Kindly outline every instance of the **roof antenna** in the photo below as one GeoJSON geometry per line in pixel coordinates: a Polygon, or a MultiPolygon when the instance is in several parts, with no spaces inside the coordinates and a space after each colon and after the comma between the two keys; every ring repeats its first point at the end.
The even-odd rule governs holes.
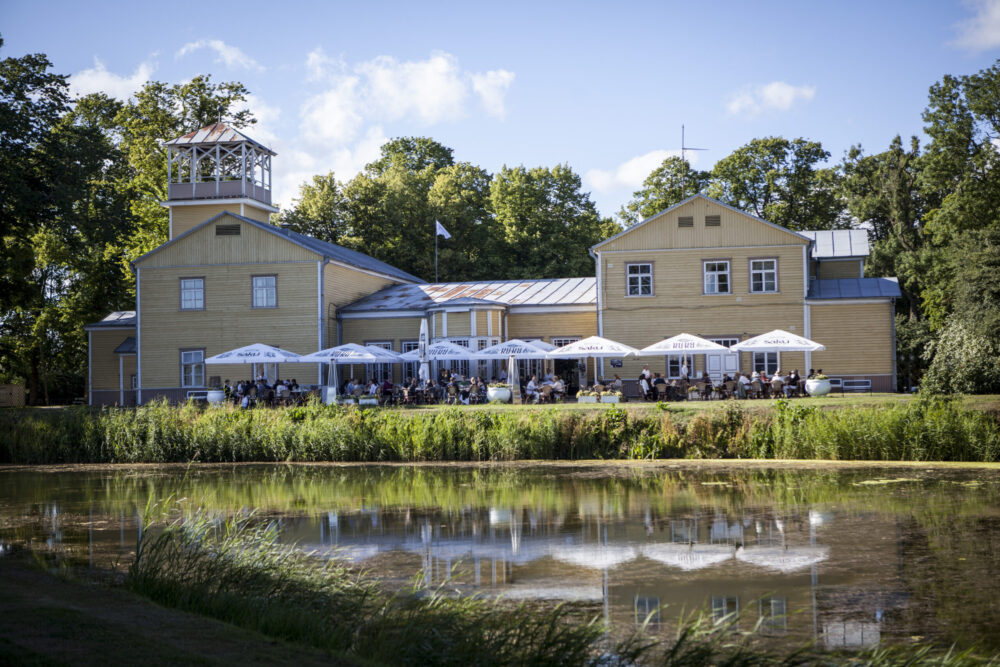
{"type": "Polygon", "coordinates": [[[686,198],[686,176],[687,170],[686,151],[704,151],[710,149],[690,147],[685,146],[685,127],[682,123],[681,157],[686,167],[682,173],[682,200],[686,198]]]}

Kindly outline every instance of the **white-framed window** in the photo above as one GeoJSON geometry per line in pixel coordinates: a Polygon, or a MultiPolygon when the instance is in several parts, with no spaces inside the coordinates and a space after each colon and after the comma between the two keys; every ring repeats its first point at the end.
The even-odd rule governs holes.
{"type": "Polygon", "coordinates": [[[712,596],[711,603],[713,620],[718,622],[731,615],[735,615],[739,613],[739,598],[736,596],[712,596]]]}
{"type": "Polygon", "coordinates": [[[636,595],[634,600],[635,616],[635,622],[639,627],[648,622],[649,627],[658,627],[661,621],[660,616],[660,597],[654,597],[640,596],[636,595]]]}
{"type": "Polygon", "coordinates": [[[759,373],[764,372],[770,377],[779,367],[779,353],[775,352],[754,352],[752,356],[753,360],[753,370],[759,373]]]}
{"type": "Polygon", "coordinates": [[[787,631],[787,599],[783,597],[763,597],[758,600],[760,623],[760,628],[763,634],[785,634],[787,631]]]}
{"type": "Polygon", "coordinates": [[[252,276],[252,308],[277,308],[277,303],[276,276],[272,275],[252,276]]]}
{"type": "Polygon", "coordinates": [[[562,347],[572,343],[578,342],[582,338],[576,337],[563,337],[559,338],[551,338],[551,344],[556,347],[562,347]]]}
{"type": "Polygon", "coordinates": [[[750,259],[750,293],[774,293],[778,292],[778,280],[777,259],[750,259]]]}
{"type": "Polygon", "coordinates": [[[181,386],[185,388],[194,387],[201,387],[205,386],[205,378],[204,349],[196,349],[192,350],[180,350],[181,362],[181,386]]]}
{"type": "MultiPolygon", "coordinates": [[[[402,373],[402,381],[406,382],[406,378],[410,377],[419,379],[419,362],[407,362],[403,364],[402,373]]],[[[401,341],[401,353],[407,353],[419,349],[419,341],[415,340],[401,341]]]]}
{"type": "Polygon", "coordinates": [[[686,364],[688,378],[692,378],[694,370],[693,361],[693,356],[689,355],[667,355],[667,379],[681,379],[683,368],[686,364]]]}
{"type": "Polygon", "coordinates": [[[180,278],[180,310],[204,310],[204,278],[180,278]]]}
{"type": "Polygon", "coordinates": [[[627,296],[653,296],[653,263],[630,263],[626,264],[627,286],[627,296]]]}
{"type": "Polygon", "coordinates": [[[727,260],[705,260],[703,263],[704,289],[704,294],[727,294],[731,293],[730,269],[730,262],[727,260]]]}
{"type": "MultiPolygon", "coordinates": [[[[366,364],[366,378],[368,382],[373,380],[380,385],[388,378],[392,382],[392,364],[366,364]]],[[[392,351],[392,341],[368,341],[365,345],[392,351]]]]}

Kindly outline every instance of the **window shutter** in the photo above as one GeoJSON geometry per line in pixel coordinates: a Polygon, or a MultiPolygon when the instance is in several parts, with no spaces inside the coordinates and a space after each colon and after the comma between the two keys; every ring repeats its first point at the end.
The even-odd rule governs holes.
{"type": "Polygon", "coordinates": [[[716,227],[721,226],[721,215],[706,215],[705,220],[705,227],[716,227]]]}
{"type": "Polygon", "coordinates": [[[693,216],[682,216],[678,218],[678,227],[694,227],[694,220],[693,216]]]}
{"type": "Polygon", "coordinates": [[[220,236],[241,235],[241,225],[237,223],[235,224],[217,224],[215,227],[216,236],[220,236]]]}

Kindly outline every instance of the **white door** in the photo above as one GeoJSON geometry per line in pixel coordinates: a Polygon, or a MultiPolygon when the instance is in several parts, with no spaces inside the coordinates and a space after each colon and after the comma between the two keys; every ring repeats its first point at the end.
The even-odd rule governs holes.
{"type": "MultiPolygon", "coordinates": [[[[740,355],[736,352],[730,352],[724,353],[706,354],[706,368],[711,378],[716,382],[720,381],[725,374],[732,376],[739,371],[739,365],[740,355]]],[[[730,347],[738,342],[738,338],[710,338],[710,340],[726,347],[730,347]]]]}

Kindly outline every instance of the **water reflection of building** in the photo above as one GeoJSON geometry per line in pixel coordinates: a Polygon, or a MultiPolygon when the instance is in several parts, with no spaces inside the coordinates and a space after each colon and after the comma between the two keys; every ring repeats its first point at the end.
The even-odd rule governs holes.
{"type": "Polygon", "coordinates": [[[599,503],[580,504],[574,512],[554,513],[535,508],[472,508],[440,514],[415,511],[361,512],[302,519],[286,527],[286,536],[322,553],[342,556],[401,578],[422,571],[425,586],[447,583],[461,589],[500,593],[513,598],[542,598],[600,603],[614,622],[648,622],[653,629],[687,611],[703,609],[717,619],[738,613],[743,630],[758,624],[764,634],[820,637],[827,646],[869,646],[879,642],[888,612],[906,603],[896,588],[898,556],[892,540],[870,540],[871,526],[860,528],[852,517],[833,521],[833,514],[806,511],[777,515],[761,510],[734,517],[721,511],[660,517],[649,508],[639,516],[609,517],[599,503]],[[880,590],[881,603],[860,606],[836,591],[880,590]],[[855,562],[863,552],[871,568],[859,569],[838,564],[838,556],[855,562]]]}

